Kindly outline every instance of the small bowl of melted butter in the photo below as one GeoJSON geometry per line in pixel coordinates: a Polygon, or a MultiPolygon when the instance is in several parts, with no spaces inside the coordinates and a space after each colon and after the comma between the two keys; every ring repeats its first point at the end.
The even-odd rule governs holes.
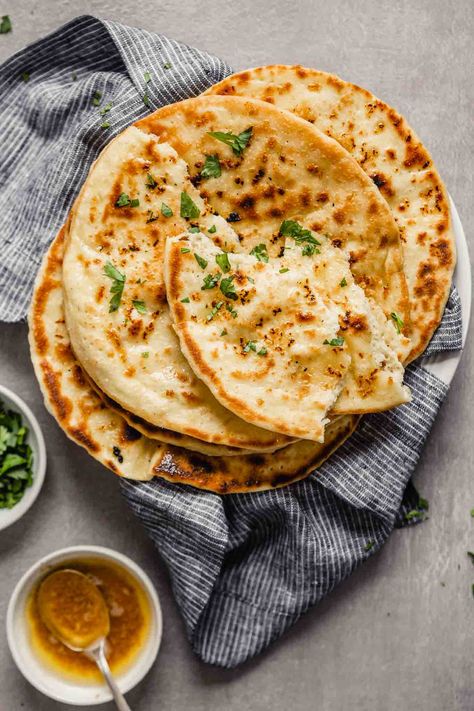
{"type": "MultiPolygon", "coordinates": [[[[105,649],[107,660],[123,694],[140,682],[153,665],[159,650],[162,631],[162,616],[158,596],[148,576],[130,558],[110,549],[93,546],[81,546],[59,550],[38,561],[19,581],[11,597],[7,614],[7,638],[12,655],[18,667],[27,680],[42,693],[60,702],[77,705],[93,705],[109,701],[113,698],[94,661],[85,654],[71,650],[52,634],[43,622],[38,603],[38,592],[43,581],[53,572],[60,570],[73,570],[87,576],[97,587],[106,602],[110,623],[105,649]]],[[[66,606],[62,614],[68,616],[66,606]]]]}

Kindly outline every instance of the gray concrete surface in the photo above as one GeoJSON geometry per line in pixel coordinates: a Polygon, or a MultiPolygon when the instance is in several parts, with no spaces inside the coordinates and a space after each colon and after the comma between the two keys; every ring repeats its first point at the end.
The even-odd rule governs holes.
{"type": "MultiPolygon", "coordinates": [[[[468,513],[474,505],[472,462],[474,453],[472,368],[474,329],[449,395],[438,418],[416,474],[417,485],[430,502],[430,520],[415,529],[396,532],[385,547],[269,651],[237,671],[227,672],[202,665],[191,653],[170,589],[166,571],[146,536],[121,499],[115,479],[65,438],[43,406],[28,358],[25,325],[0,326],[0,381],[17,391],[37,413],[47,438],[49,463],[46,485],[36,505],[22,521],[0,534],[0,622],[2,629],[9,595],[20,574],[40,556],[66,544],[89,543],[109,545],[132,557],[149,572],[161,596],[164,614],[164,640],[158,661],[144,682],[128,695],[134,711],[239,710],[395,711],[414,707],[423,711],[472,711],[474,707],[474,600],[471,593],[474,569],[465,552],[474,548],[474,521],[468,513]]],[[[121,2],[113,0],[1,0],[0,14],[10,13],[15,30],[0,39],[0,60],[80,13],[91,13],[164,33],[220,55],[237,68],[273,62],[300,62],[335,72],[374,91],[405,114],[431,150],[459,210],[472,248],[473,150],[472,146],[474,2],[449,0],[292,2],[281,0],[206,0],[121,2]]],[[[30,687],[13,665],[0,627],[0,710],[52,711],[66,707],[49,700],[30,687]]]]}

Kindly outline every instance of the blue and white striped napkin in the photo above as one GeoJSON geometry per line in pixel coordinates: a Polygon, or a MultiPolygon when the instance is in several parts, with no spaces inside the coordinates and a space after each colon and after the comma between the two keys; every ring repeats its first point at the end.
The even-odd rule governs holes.
{"type": "MultiPolygon", "coordinates": [[[[228,667],[236,666],[256,654],[284,633],[305,610],[319,601],[383,544],[395,526],[403,523],[406,512],[417,506],[418,496],[408,482],[448,387],[418,363],[407,368],[406,381],[413,391],[413,401],[390,412],[364,417],[356,432],[315,474],[289,487],[275,491],[224,497],[156,479],[147,483],[122,482],[124,497],[146,527],[169,568],[173,587],[193,649],[204,661],[228,667]]],[[[0,210],[3,221],[0,273],[0,313],[6,322],[24,318],[41,257],[61,225],[95,157],[111,138],[137,119],[164,104],[197,95],[232,71],[217,58],[158,35],[83,16],[14,56],[0,68],[0,210]],[[146,71],[153,76],[147,83],[146,71]]],[[[429,346],[430,353],[460,349],[462,324],[459,296],[453,289],[442,323],[429,346]]]]}

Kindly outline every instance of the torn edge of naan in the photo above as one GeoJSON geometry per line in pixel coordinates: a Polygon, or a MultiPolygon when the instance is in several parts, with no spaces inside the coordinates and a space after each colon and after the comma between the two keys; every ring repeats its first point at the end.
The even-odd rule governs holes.
{"type": "Polygon", "coordinates": [[[181,347],[196,375],[203,380],[221,403],[249,422],[290,435],[322,442],[328,414],[359,414],[390,409],[408,401],[411,393],[403,383],[404,369],[398,358],[403,338],[387,320],[379,306],[369,301],[351,274],[348,255],[325,238],[305,230],[306,240],[314,240],[310,251],[293,241],[287,243],[283,257],[271,257],[265,252],[259,254],[223,253],[202,233],[181,235],[168,240],[165,252],[165,279],[170,310],[181,347]],[[202,264],[195,263],[194,254],[202,256],[202,264]]]}

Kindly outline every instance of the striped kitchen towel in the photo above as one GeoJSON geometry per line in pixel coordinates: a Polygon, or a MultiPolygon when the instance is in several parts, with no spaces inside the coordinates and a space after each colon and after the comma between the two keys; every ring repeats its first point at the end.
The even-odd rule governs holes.
{"type": "MultiPolygon", "coordinates": [[[[156,479],[146,483],[121,482],[125,498],[145,526],[169,568],[173,587],[194,650],[203,660],[230,668],[246,661],[284,633],[305,610],[319,601],[383,544],[395,526],[404,523],[408,511],[419,506],[418,496],[408,482],[448,387],[418,363],[410,365],[405,378],[413,393],[413,401],[392,411],[364,417],[355,433],[314,475],[285,489],[225,497],[156,479]]],[[[41,257],[61,225],[95,157],[111,138],[132,122],[161,105],[196,95],[232,71],[221,60],[158,35],[89,17],[81,17],[12,57],[0,69],[0,206],[3,222],[0,273],[0,309],[5,322],[24,318],[41,257]]],[[[462,325],[460,299],[453,289],[441,325],[430,345],[430,353],[460,349],[462,325]]]]}

